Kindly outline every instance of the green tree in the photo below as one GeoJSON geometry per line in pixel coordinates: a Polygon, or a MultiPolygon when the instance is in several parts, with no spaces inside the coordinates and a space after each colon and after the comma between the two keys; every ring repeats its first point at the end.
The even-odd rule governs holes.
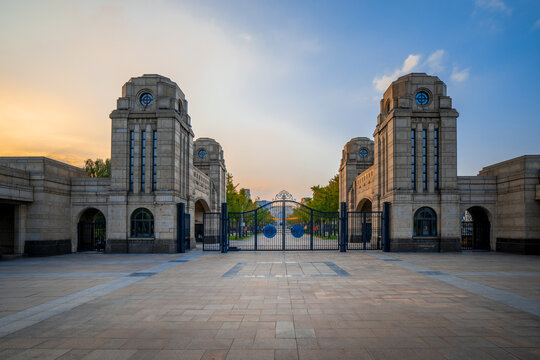
{"type": "Polygon", "coordinates": [[[320,211],[331,212],[337,212],[339,209],[339,176],[335,175],[329,182],[326,186],[322,187],[318,185],[311,187],[313,194],[312,200],[310,201],[308,206],[320,211]]]}
{"type": "MultiPolygon", "coordinates": [[[[228,218],[234,221],[244,222],[246,226],[254,225],[255,219],[255,213],[244,216],[243,213],[255,210],[258,208],[257,202],[248,198],[246,190],[243,187],[238,190],[239,184],[235,184],[231,173],[227,173],[226,180],[226,199],[228,206],[228,213],[240,213],[238,214],[230,214],[228,218]]],[[[257,216],[257,219],[259,223],[271,213],[266,209],[260,209],[256,212],[257,216]]]]}
{"type": "MultiPolygon", "coordinates": [[[[326,186],[315,185],[311,187],[313,195],[311,198],[307,198],[304,202],[306,206],[319,211],[328,212],[337,212],[339,209],[339,176],[335,175],[326,186]]],[[[307,217],[306,212],[301,209],[297,209],[295,215],[302,219],[307,217]]]]}
{"type": "Polygon", "coordinates": [[[95,178],[102,178],[111,176],[111,166],[110,159],[103,160],[98,158],[94,162],[92,159],[88,159],[85,161],[85,165],[84,169],[89,176],[95,178]]]}

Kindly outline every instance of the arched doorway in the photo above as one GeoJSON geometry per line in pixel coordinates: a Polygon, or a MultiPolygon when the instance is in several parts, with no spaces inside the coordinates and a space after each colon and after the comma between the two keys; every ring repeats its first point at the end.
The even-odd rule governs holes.
{"type": "Polygon", "coordinates": [[[89,208],[82,213],[79,220],[77,230],[78,228],[78,251],[92,251],[97,250],[102,251],[105,249],[106,231],[106,219],[102,212],[94,208],[89,208]]]}
{"type": "Polygon", "coordinates": [[[7,204],[0,204],[0,257],[3,255],[14,255],[15,241],[15,205],[7,204]]]}
{"type": "Polygon", "coordinates": [[[361,244],[361,246],[365,251],[369,245],[372,246],[371,242],[374,237],[373,230],[373,222],[374,222],[372,210],[372,202],[368,199],[364,197],[358,204],[355,212],[349,216],[349,248],[354,248],[356,244],[361,244]]]}
{"type": "Polygon", "coordinates": [[[357,210],[355,211],[367,212],[371,212],[372,210],[372,202],[368,199],[367,198],[362,200],[358,203],[357,210]]]}
{"type": "Polygon", "coordinates": [[[204,234],[204,226],[203,221],[204,213],[210,211],[208,204],[202,199],[200,199],[195,202],[195,217],[194,221],[195,225],[195,238],[197,242],[202,242],[204,234]]]}
{"type": "Polygon", "coordinates": [[[461,234],[462,250],[490,250],[490,230],[491,226],[487,212],[483,207],[475,206],[468,209],[463,213],[461,221],[461,234]]]}

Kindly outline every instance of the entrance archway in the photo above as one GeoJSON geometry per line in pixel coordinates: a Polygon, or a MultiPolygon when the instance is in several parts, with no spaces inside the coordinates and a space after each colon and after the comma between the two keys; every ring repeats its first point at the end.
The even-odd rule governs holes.
{"type": "Polygon", "coordinates": [[[355,212],[351,212],[349,219],[349,243],[348,248],[353,249],[361,248],[365,250],[370,246],[373,235],[372,202],[367,198],[363,198],[358,204],[355,212]]]}
{"type": "Polygon", "coordinates": [[[488,213],[484,208],[477,206],[473,206],[465,211],[462,217],[461,228],[462,250],[490,250],[490,242],[491,226],[488,213]]]}
{"type": "Polygon", "coordinates": [[[371,212],[372,210],[372,203],[368,198],[361,200],[358,204],[356,211],[367,212],[371,212]]]}
{"type": "Polygon", "coordinates": [[[194,221],[195,225],[195,238],[197,242],[203,242],[204,231],[203,222],[204,213],[210,211],[208,204],[202,199],[200,199],[195,202],[195,217],[194,221]]]}
{"type": "Polygon", "coordinates": [[[79,220],[77,229],[78,231],[78,252],[84,251],[105,250],[106,230],[106,220],[103,213],[97,209],[93,208],[89,208],[82,213],[79,220]]]}
{"type": "Polygon", "coordinates": [[[3,255],[13,255],[15,247],[15,205],[7,204],[0,204],[0,257],[3,255]]]}

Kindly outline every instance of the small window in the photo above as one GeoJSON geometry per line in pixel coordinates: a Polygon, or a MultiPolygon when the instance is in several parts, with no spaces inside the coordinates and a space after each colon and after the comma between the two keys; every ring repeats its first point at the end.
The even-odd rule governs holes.
{"type": "Polygon", "coordinates": [[[139,99],[140,103],[145,107],[149,106],[153,102],[153,98],[152,94],[146,92],[141,95],[139,99]]]}
{"type": "Polygon", "coordinates": [[[385,111],[387,115],[390,111],[390,100],[389,98],[386,102],[385,107],[385,111]]]}
{"type": "Polygon", "coordinates": [[[423,106],[428,104],[429,100],[429,96],[427,92],[425,91],[418,91],[420,92],[416,93],[415,98],[417,104],[423,106]]]}
{"type": "Polygon", "coordinates": [[[362,158],[366,158],[368,155],[368,150],[366,148],[362,148],[359,153],[362,158]]]}
{"type": "Polygon", "coordinates": [[[437,236],[437,222],[436,213],[430,208],[426,207],[422,207],[415,212],[414,219],[414,236],[419,237],[432,237],[437,236]]]}
{"type": "Polygon", "coordinates": [[[138,238],[152,238],[154,235],[154,218],[151,212],[144,208],[138,208],[132,213],[131,218],[131,237],[138,238]]]}

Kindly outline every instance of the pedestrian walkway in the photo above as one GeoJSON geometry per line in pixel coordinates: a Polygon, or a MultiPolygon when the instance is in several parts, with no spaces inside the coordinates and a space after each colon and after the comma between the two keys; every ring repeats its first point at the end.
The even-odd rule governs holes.
{"type": "Polygon", "coordinates": [[[0,359],[17,359],[280,359],[538,359],[540,353],[540,258],[496,253],[418,254],[370,252],[348,253],[326,252],[237,252],[225,254],[195,251],[187,254],[76,254],[38,259],[23,259],[0,262],[0,359]]]}

